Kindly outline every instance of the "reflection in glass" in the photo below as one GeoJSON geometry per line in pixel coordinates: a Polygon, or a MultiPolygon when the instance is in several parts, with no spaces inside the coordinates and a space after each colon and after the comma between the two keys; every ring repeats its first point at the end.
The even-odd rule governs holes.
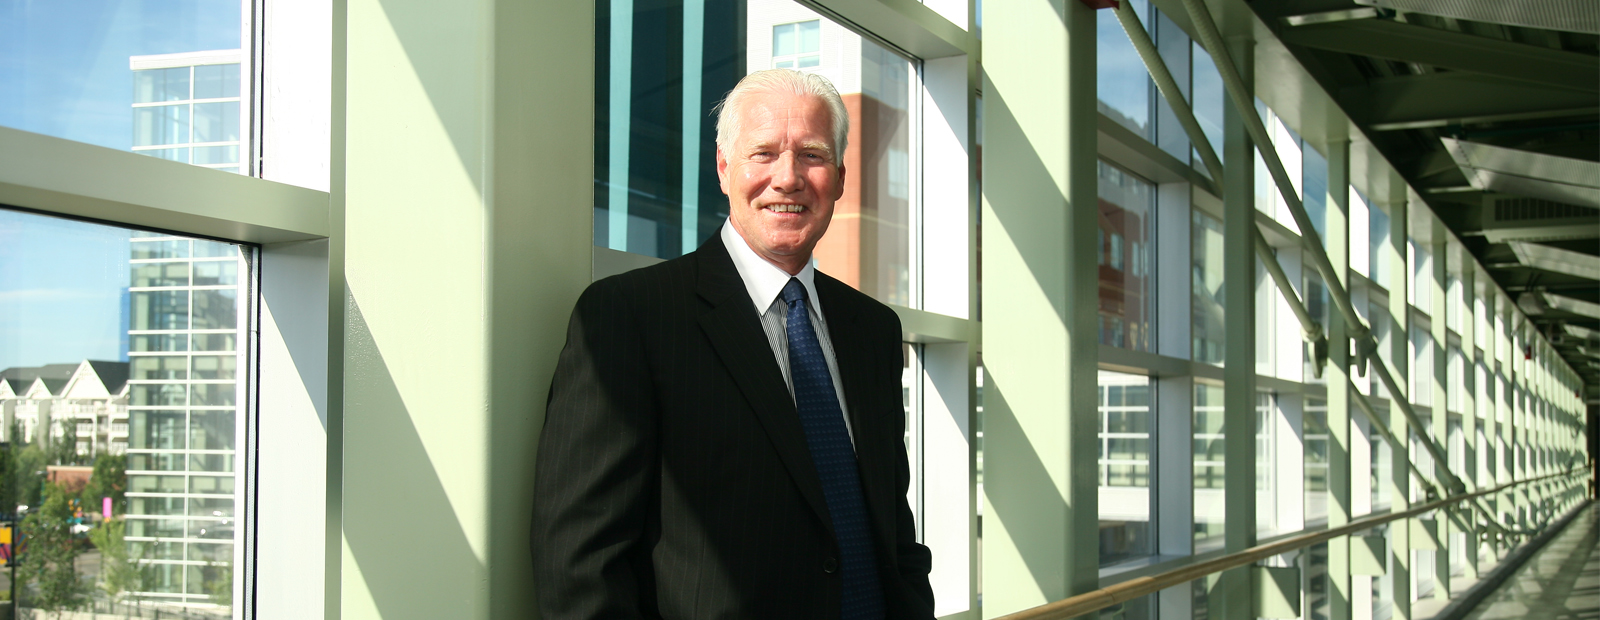
{"type": "Polygon", "coordinates": [[[1099,259],[1098,272],[1099,294],[1099,343],[1142,351],[1150,350],[1152,343],[1149,315],[1150,304],[1149,287],[1154,252],[1149,241],[1152,227],[1151,217],[1154,212],[1155,186],[1100,160],[1099,167],[1099,259]]]}
{"type": "MultiPolygon", "coordinates": [[[[1154,89],[1145,67],[1115,14],[1110,11],[1096,11],[1097,45],[1097,92],[1099,112],[1147,140],[1151,139],[1151,106],[1154,89]]],[[[1130,3],[1147,30],[1150,26],[1148,1],[1144,0],[1131,0],[1130,3]]]]}
{"type": "Polygon", "coordinates": [[[1192,356],[1195,361],[1222,365],[1225,357],[1225,337],[1223,273],[1223,234],[1221,221],[1195,209],[1192,213],[1191,230],[1191,282],[1192,356]]]}
{"type": "Polygon", "coordinates": [[[631,30],[613,32],[612,3],[597,4],[597,74],[596,117],[595,245],[668,259],[693,250],[726,221],[728,198],[721,192],[716,174],[712,107],[748,72],[787,66],[827,77],[839,91],[852,122],[844,164],[844,187],[828,232],[814,251],[819,269],[883,301],[913,307],[921,305],[912,282],[917,271],[914,230],[917,200],[915,106],[921,99],[916,63],[790,0],[706,0],[703,14],[688,18],[704,27],[687,35],[681,26],[683,4],[670,0],[663,4],[632,4],[631,30]],[[698,75],[684,79],[684,61],[693,62],[697,51],[700,62],[698,75]],[[614,44],[612,37],[628,37],[627,44],[614,44]],[[698,84],[698,91],[684,92],[684,86],[698,84]],[[640,24],[673,25],[644,28],[640,24]]]}
{"type": "Polygon", "coordinates": [[[1325,522],[1328,514],[1329,490],[1329,429],[1327,423],[1327,400],[1307,397],[1303,414],[1304,455],[1305,519],[1308,524],[1325,522]]]}
{"type": "Polygon", "coordinates": [[[1223,402],[1224,390],[1222,386],[1197,380],[1194,385],[1193,453],[1194,531],[1196,550],[1221,547],[1225,512],[1224,500],[1225,478],[1223,419],[1223,402]]]}
{"type": "Polygon", "coordinates": [[[1148,377],[1100,370],[1098,379],[1099,447],[1099,479],[1100,561],[1102,565],[1152,553],[1150,476],[1152,471],[1151,444],[1151,384],[1148,377]]]}

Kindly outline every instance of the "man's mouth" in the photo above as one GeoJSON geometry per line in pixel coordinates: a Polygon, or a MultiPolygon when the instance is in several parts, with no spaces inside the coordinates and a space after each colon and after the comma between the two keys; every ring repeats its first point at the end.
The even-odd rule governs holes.
{"type": "Polygon", "coordinates": [[[802,205],[794,204],[771,204],[765,206],[765,208],[776,213],[798,213],[803,212],[806,208],[802,205]]]}

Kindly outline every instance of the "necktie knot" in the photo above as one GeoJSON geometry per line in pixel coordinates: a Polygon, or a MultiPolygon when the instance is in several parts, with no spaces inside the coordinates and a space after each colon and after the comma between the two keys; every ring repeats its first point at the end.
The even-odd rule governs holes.
{"type": "Polygon", "coordinates": [[[781,298],[787,304],[792,306],[797,301],[802,301],[806,300],[806,291],[802,283],[796,278],[790,278],[784,287],[781,292],[781,298]]]}

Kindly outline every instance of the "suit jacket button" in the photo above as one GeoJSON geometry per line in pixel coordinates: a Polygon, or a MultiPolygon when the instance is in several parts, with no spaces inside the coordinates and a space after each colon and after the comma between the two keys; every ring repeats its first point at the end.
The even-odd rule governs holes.
{"type": "Polygon", "coordinates": [[[836,572],[838,568],[838,564],[836,559],[832,557],[827,557],[823,563],[823,569],[825,573],[831,574],[836,572]]]}

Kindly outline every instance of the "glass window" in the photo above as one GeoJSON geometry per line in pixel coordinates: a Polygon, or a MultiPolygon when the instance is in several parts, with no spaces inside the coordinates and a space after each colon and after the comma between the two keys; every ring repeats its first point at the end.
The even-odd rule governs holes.
{"type": "Polygon", "coordinates": [[[187,329],[189,325],[189,292],[184,290],[165,291],[135,291],[131,293],[132,313],[131,330],[180,330],[187,329]]]}
{"type": "Polygon", "coordinates": [[[1222,365],[1225,357],[1225,322],[1223,278],[1223,238],[1222,221],[1194,209],[1191,224],[1191,285],[1192,353],[1194,361],[1222,365]]]}
{"type": "Polygon", "coordinates": [[[820,65],[820,33],[821,29],[819,20],[810,20],[802,22],[772,26],[773,39],[772,68],[810,68],[820,65]]]}
{"type": "MultiPolygon", "coordinates": [[[[1099,112],[1147,140],[1152,139],[1153,127],[1151,120],[1152,97],[1157,96],[1145,66],[1114,13],[1110,11],[1097,11],[1097,92],[1099,112]]],[[[1147,0],[1130,0],[1131,5],[1147,29],[1151,24],[1149,7],[1147,0]]]]}
{"type": "Polygon", "coordinates": [[[618,3],[600,3],[596,17],[598,32],[596,143],[595,245],[664,259],[683,255],[717,232],[728,215],[728,199],[721,191],[715,167],[714,105],[749,71],[792,66],[827,77],[837,88],[851,117],[851,131],[843,161],[846,171],[843,196],[837,201],[832,225],[814,252],[819,269],[883,301],[913,307],[921,304],[913,279],[918,273],[915,240],[917,204],[915,105],[921,100],[918,64],[789,0],[708,0],[698,20],[702,30],[635,27],[658,21],[662,14],[681,15],[681,5],[632,5],[630,16],[611,16],[618,3]],[[697,57],[702,60],[686,79],[683,59],[697,57]]]}
{"type": "MultiPolygon", "coordinates": [[[[115,506],[127,519],[122,541],[100,542],[117,546],[91,550],[104,561],[124,561],[150,578],[129,595],[146,598],[163,593],[166,603],[216,611],[216,588],[196,593],[186,588],[182,565],[196,536],[212,540],[205,554],[231,558],[240,533],[231,523],[237,507],[235,433],[242,409],[237,402],[237,378],[251,374],[238,367],[246,357],[234,350],[241,328],[241,274],[248,274],[253,254],[241,246],[76,222],[0,209],[0,273],[29,275],[0,281],[0,369],[51,369],[97,373],[110,396],[79,398],[54,408],[75,412],[72,441],[86,461],[121,457],[126,479],[109,483],[125,489],[126,501],[115,506]],[[186,510],[198,495],[224,511],[201,524],[186,510]],[[21,295],[36,288],[35,272],[45,281],[76,283],[56,295],[21,295]],[[77,294],[77,283],[94,284],[99,293],[77,294]],[[197,348],[213,354],[190,355],[191,343],[197,348]],[[51,338],[24,337],[40,331],[51,338]],[[39,345],[9,346],[36,340],[39,345]]],[[[150,98],[163,98],[170,81],[192,89],[198,82],[163,78],[134,83],[150,98]]],[[[41,479],[19,485],[51,494],[53,486],[41,479]]],[[[93,580],[96,569],[92,563],[78,563],[82,579],[93,580]]],[[[33,411],[17,416],[27,429],[38,423],[33,411]]],[[[62,440],[52,433],[36,440],[47,447],[62,440]]],[[[0,401],[10,416],[12,404],[0,401]]]]}
{"type": "Polygon", "coordinates": [[[1101,239],[1102,257],[1098,271],[1099,293],[1100,343],[1143,351],[1152,348],[1150,312],[1150,282],[1153,276],[1148,268],[1154,261],[1150,235],[1153,230],[1151,219],[1155,211],[1155,186],[1101,160],[1099,164],[1099,211],[1097,236],[1101,239]]]}
{"type": "Polygon", "coordinates": [[[1150,526],[1151,517],[1152,433],[1151,383],[1148,377],[1100,370],[1098,379],[1099,419],[1099,478],[1100,560],[1102,565],[1153,553],[1153,533],[1150,526]]]}
{"type": "MultiPolygon", "coordinates": [[[[1225,108],[1227,105],[1225,88],[1220,73],[1211,57],[1197,41],[1192,44],[1193,72],[1193,109],[1197,120],[1211,145],[1220,158],[1222,152],[1224,137],[1223,133],[1225,108]]],[[[1209,171],[1200,165],[1200,169],[1209,175],[1209,171]]]]}
{"type": "Polygon", "coordinates": [[[138,147],[189,144],[194,99],[230,101],[234,142],[238,143],[242,27],[241,3],[216,0],[200,0],[192,2],[153,2],[116,5],[113,10],[86,10],[85,5],[70,3],[13,3],[0,25],[0,62],[0,92],[22,96],[0,97],[0,125],[125,151],[133,149],[162,158],[188,162],[188,149],[143,150],[138,147]]]}
{"type": "Polygon", "coordinates": [[[1307,524],[1325,523],[1328,515],[1329,488],[1330,436],[1327,421],[1327,400],[1320,398],[1306,398],[1303,421],[1304,445],[1304,456],[1305,520],[1307,524]]]}
{"type": "Polygon", "coordinates": [[[1222,385],[1196,380],[1194,387],[1193,453],[1194,463],[1193,475],[1194,485],[1194,528],[1196,550],[1220,548],[1223,542],[1225,506],[1224,417],[1224,391],[1222,385]]]}

